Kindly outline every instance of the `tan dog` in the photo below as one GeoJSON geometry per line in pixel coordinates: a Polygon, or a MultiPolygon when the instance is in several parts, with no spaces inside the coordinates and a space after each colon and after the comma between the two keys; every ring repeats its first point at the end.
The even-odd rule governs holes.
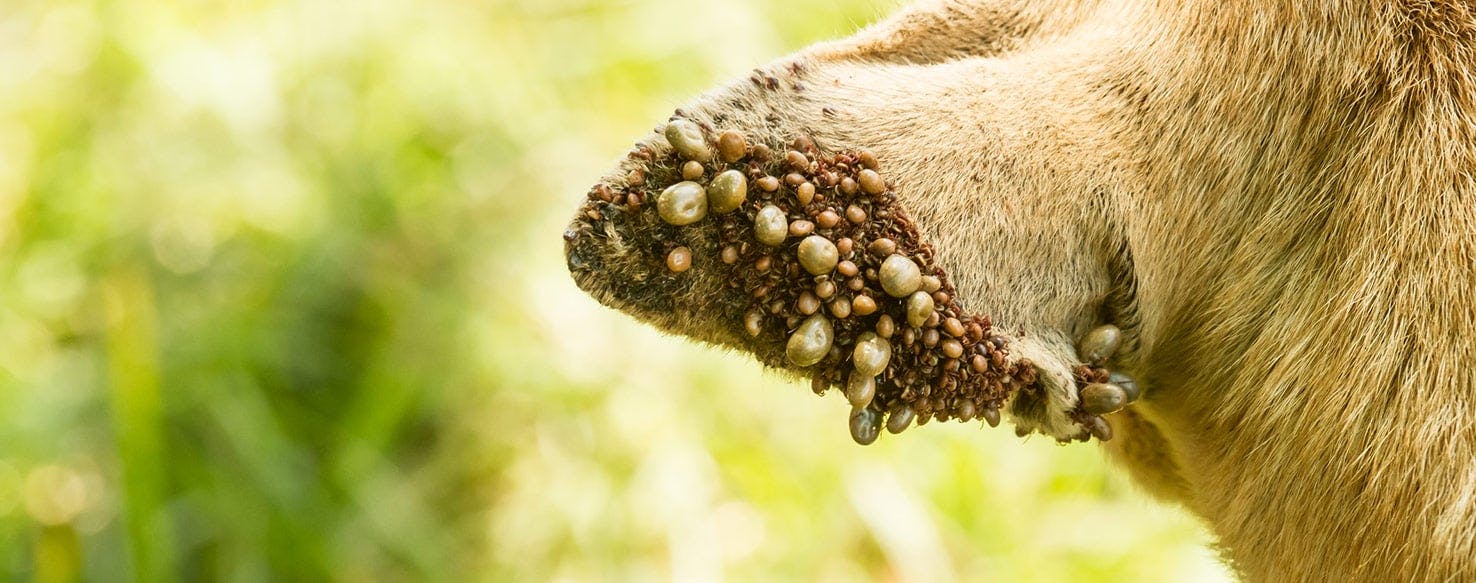
{"type": "MultiPolygon", "coordinates": [[[[1137,377],[1145,397],[1110,419],[1117,435],[1105,448],[1150,492],[1188,507],[1210,523],[1228,561],[1248,580],[1476,581],[1476,8],[1463,1],[1343,2],[1207,2],[928,0],[848,39],[814,46],[700,98],[679,114],[715,130],[734,128],[759,141],[780,144],[808,135],[822,151],[869,150],[876,154],[968,306],[1011,334],[1011,362],[1029,361],[1040,377],[1036,403],[1008,407],[1017,426],[1066,439],[1079,436],[1075,340],[1095,325],[1116,324],[1127,338],[1109,366],[1137,377]]],[[[699,261],[680,281],[662,274],[662,258],[613,231],[570,243],[570,263],[581,286],[607,304],[675,333],[756,353],[771,365],[774,347],[749,338],[724,306],[722,275],[699,261]]],[[[624,190],[643,160],[623,161],[603,183],[624,190]]],[[[670,151],[659,133],[644,140],[649,152],[670,151]]]]}

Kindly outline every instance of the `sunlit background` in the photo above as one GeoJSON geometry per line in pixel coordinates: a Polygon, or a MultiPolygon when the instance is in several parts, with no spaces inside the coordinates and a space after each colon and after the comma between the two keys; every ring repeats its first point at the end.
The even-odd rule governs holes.
{"type": "Polygon", "coordinates": [[[1154,504],[1106,467],[1095,446],[1062,447],[972,425],[931,425],[862,449],[848,438],[844,400],[766,375],[748,360],[662,336],[593,303],[574,288],[563,267],[559,234],[588,185],[641,135],[695,93],[810,42],[847,34],[891,9],[871,0],[466,0],[112,0],[6,0],[0,7],[0,579],[448,580],[1183,581],[1224,579],[1203,527],[1180,511],[1154,504]]]}

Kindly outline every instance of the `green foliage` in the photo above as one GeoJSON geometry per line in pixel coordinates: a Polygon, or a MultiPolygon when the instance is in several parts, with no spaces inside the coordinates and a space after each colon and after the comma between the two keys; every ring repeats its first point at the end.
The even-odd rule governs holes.
{"type": "Polygon", "coordinates": [[[1061,448],[971,426],[932,426],[862,449],[848,442],[844,403],[764,375],[745,359],[661,336],[584,298],[563,271],[559,234],[585,189],[637,137],[693,93],[814,40],[845,34],[886,10],[862,1],[804,0],[598,2],[591,0],[156,1],[13,0],[0,10],[0,489],[0,579],[288,579],[688,580],[724,575],[739,580],[977,579],[1016,580],[1178,580],[1218,574],[1201,528],[1177,511],[1157,508],[1108,471],[1092,446],[1061,448]]]}

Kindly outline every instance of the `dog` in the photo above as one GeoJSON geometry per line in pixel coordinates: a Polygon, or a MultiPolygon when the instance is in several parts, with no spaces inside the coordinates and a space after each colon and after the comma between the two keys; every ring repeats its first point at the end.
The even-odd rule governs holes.
{"type": "MultiPolygon", "coordinates": [[[[753,179],[783,166],[787,148],[811,171],[771,194],[750,186],[752,208],[799,185],[818,183],[823,202],[789,203],[791,215],[844,198],[833,174],[880,169],[887,182],[870,209],[896,203],[918,233],[913,261],[945,279],[940,314],[988,324],[991,337],[967,344],[986,360],[976,393],[950,385],[953,402],[888,392],[889,420],[927,410],[939,420],[1003,413],[1020,434],[1038,432],[1066,441],[1095,435],[1111,458],[1152,495],[1187,508],[1208,522],[1226,563],[1247,581],[1476,581],[1476,5],[1456,0],[1336,1],[923,0],[848,38],[818,44],[768,64],[687,104],[601,179],[565,234],[567,260],[578,284],[601,302],[674,334],[755,354],[762,363],[855,392],[850,381],[797,364],[791,339],[806,325],[753,308],[752,290],[735,288],[734,270],[768,248],[726,243],[756,216],[751,209],[682,227],[627,228],[634,217],[652,217],[673,182],[733,167],[753,179]],[[1090,385],[1129,393],[1126,406],[1092,407],[1082,395],[1090,385]],[[1112,351],[1094,363],[1079,343],[1101,330],[1113,331],[1112,351]],[[742,140],[741,157],[727,163],[724,140],[742,140]]],[[[880,416],[862,400],[852,415],[853,437],[874,440],[880,416]]],[[[855,292],[902,310],[867,271],[855,292]]],[[[858,313],[832,302],[837,340],[858,313]]],[[[775,249],[791,254],[810,237],[803,231],[775,249]]],[[[946,363],[918,348],[917,357],[931,373],[946,363]]],[[[849,355],[833,347],[825,362],[844,362],[849,355]]],[[[775,301],[775,314],[806,306],[775,301]]]]}

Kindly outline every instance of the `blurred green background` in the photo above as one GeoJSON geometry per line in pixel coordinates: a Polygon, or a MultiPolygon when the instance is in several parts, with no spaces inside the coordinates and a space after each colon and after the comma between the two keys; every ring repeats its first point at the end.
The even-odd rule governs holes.
{"type": "Polygon", "coordinates": [[[188,580],[653,580],[1223,580],[1203,528],[1179,510],[1156,505],[1107,468],[1095,447],[1017,440],[1009,430],[935,424],[863,449],[850,443],[843,399],[766,375],[746,359],[662,336],[591,302],[564,272],[559,234],[588,186],[642,134],[697,92],[810,42],[845,35],[891,10],[886,3],[834,0],[455,1],[365,0],[7,0],[0,8],[0,579],[188,580]]]}

